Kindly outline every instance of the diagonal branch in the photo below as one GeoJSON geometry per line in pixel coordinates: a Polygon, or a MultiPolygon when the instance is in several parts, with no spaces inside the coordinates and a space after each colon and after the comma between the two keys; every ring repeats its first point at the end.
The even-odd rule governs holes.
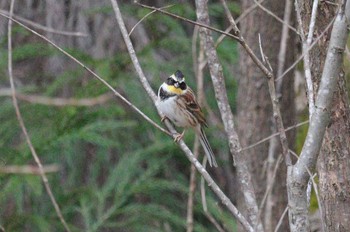
{"type": "MultiPolygon", "coordinates": [[[[254,231],[253,228],[241,213],[237,209],[230,200],[223,192],[205,169],[196,158],[186,144],[181,139],[178,143],[190,161],[196,168],[206,181],[215,194],[219,197],[222,202],[227,208],[237,219],[243,226],[247,231],[254,231]]],[[[134,49],[125,26],[118,4],[116,0],[111,0],[112,5],[114,10],[117,21],[127,47],[131,58],[139,78],[143,86],[148,94],[156,105],[156,96],[149,84],[145,76],[139,63],[134,49]]],[[[175,139],[175,130],[168,120],[164,121],[170,132],[174,134],[175,139]]]]}
{"type": "Polygon", "coordinates": [[[249,46],[245,41],[238,28],[228,8],[225,0],[221,0],[222,3],[225,9],[225,12],[228,18],[230,23],[234,26],[235,34],[240,37],[240,42],[243,47],[254,62],[266,76],[268,80],[269,91],[273,108],[273,115],[275,119],[277,128],[280,134],[280,139],[282,147],[283,153],[285,159],[286,165],[291,165],[291,160],[289,152],[287,139],[280,110],[278,99],[276,94],[275,83],[275,78],[266,56],[262,55],[263,61],[260,61],[249,46]]]}
{"type": "MultiPolygon", "coordinates": [[[[263,231],[261,220],[258,217],[258,208],[254,191],[249,171],[242,152],[241,153],[242,147],[239,141],[237,132],[234,127],[233,115],[228,100],[225,84],[222,68],[215,47],[214,41],[210,30],[202,27],[200,30],[200,38],[204,45],[214,90],[221,116],[228,139],[230,151],[233,157],[234,162],[236,163],[237,173],[239,179],[246,205],[249,220],[257,229],[257,231],[263,231]]],[[[197,19],[201,24],[210,25],[207,3],[207,0],[196,0],[196,9],[197,19]]],[[[238,29],[232,24],[235,35],[240,35],[236,33],[238,29]]]]}
{"type": "Polygon", "coordinates": [[[216,32],[223,34],[236,40],[239,40],[239,38],[234,35],[230,34],[226,32],[210,26],[206,24],[201,23],[185,18],[175,14],[171,13],[167,11],[163,10],[163,8],[158,8],[142,4],[136,1],[134,3],[142,7],[160,12],[161,13],[172,17],[198,26],[203,27],[216,32]]]}
{"type": "MultiPolygon", "coordinates": [[[[9,19],[8,26],[8,69],[9,77],[12,93],[13,106],[14,106],[17,118],[28,145],[30,149],[32,155],[39,169],[39,172],[41,177],[47,193],[55,209],[56,213],[60,220],[66,231],[71,232],[63,216],[60,208],[53,194],[49,183],[42,164],[40,159],[35,150],[32,143],[26,128],[21,114],[19,108],[18,103],[16,97],[16,92],[13,78],[12,57],[12,20],[9,19]]],[[[14,5],[14,0],[11,0],[10,10],[9,17],[11,19],[12,17],[14,5]]]]}
{"type": "Polygon", "coordinates": [[[283,24],[283,26],[287,26],[289,29],[293,31],[297,34],[299,34],[297,30],[289,24],[289,22],[284,20],[279,17],[274,13],[262,5],[259,1],[255,0],[254,0],[255,4],[259,6],[259,8],[260,8],[264,11],[269,15],[276,19],[279,22],[283,24]]]}
{"type": "MultiPolygon", "coordinates": [[[[74,57],[50,40],[41,34],[33,30],[16,20],[7,16],[8,15],[2,14],[0,11],[0,15],[14,22],[42,39],[54,47],[83,68],[91,74],[98,80],[101,82],[110,90],[120,99],[139,114],[148,122],[163,132],[171,136],[171,134],[166,130],[160,126],[151,119],[146,115],[139,109],[129,101],[121,94],[117,91],[109,84],[103,79],[88,67],[80,61],[74,57]]],[[[156,97],[155,94],[154,97],[156,97]]],[[[153,91],[152,92],[154,95],[153,91]]]]}
{"type": "MultiPolygon", "coordinates": [[[[89,36],[88,35],[84,33],[80,32],[74,32],[57,30],[49,27],[44,26],[29,20],[13,14],[12,17],[13,18],[23,23],[31,26],[34,28],[45,31],[51,33],[68,36],[85,37],[89,36]]],[[[10,15],[8,11],[2,10],[0,8],[0,12],[5,15],[9,16],[10,15]]]]}

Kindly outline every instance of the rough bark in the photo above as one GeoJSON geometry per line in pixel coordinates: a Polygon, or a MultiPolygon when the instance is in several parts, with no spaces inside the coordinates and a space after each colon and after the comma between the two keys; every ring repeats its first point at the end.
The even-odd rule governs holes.
{"type": "MultiPolygon", "coordinates": [[[[321,214],[324,231],[350,231],[350,225],[350,149],[350,116],[349,96],[347,92],[345,75],[340,73],[333,98],[331,111],[330,122],[327,127],[324,139],[318,161],[319,191],[321,200],[322,216],[321,214]]],[[[311,58],[314,85],[318,87],[320,80],[320,72],[323,66],[329,41],[327,38],[311,51],[311,58]]],[[[329,22],[334,18],[336,8],[322,3],[319,8],[320,14],[317,21],[316,29],[319,34],[329,22]]]]}
{"type": "MultiPolygon", "coordinates": [[[[322,217],[323,227],[324,231],[348,231],[350,228],[350,186],[349,182],[350,176],[350,153],[349,149],[350,145],[350,119],[349,96],[346,89],[346,80],[344,74],[339,74],[337,85],[333,98],[330,123],[327,128],[318,161],[319,190],[321,201],[322,217]]],[[[326,37],[319,42],[310,52],[310,61],[314,87],[318,88],[320,81],[325,60],[327,50],[329,43],[329,30],[326,37]]],[[[337,8],[328,4],[321,2],[318,10],[319,12],[315,27],[315,35],[320,34],[334,18],[337,8]]],[[[302,1],[301,6],[303,21],[308,22],[311,10],[311,3],[302,1]]],[[[304,31],[308,30],[307,24],[305,24],[304,31]]]]}
{"type": "MultiPolygon", "coordinates": [[[[238,78],[239,83],[237,103],[238,119],[238,129],[243,148],[259,140],[268,136],[276,130],[273,127],[274,120],[273,118],[271,101],[269,96],[268,85],[265,75],[256,66],[243,49],[240,49],[240,61],[241,73],[238,78]]],[[[277,71],[279,49],[280,45],[282,29],[282,24],[269,15],[261,9],[257,9],[246,17],[240,24],[242,34],[253,50],[255,54],[260,54],[258,40],[258,34],[260,33],[262,40],[262,44],[265,55],[269,58],[273,69],[277,71]]],[[[245,158],[248,163],[257,197],[259,205],[263,197],[267,186],[267,175],[264,171],[268,160],[269,147],[269,143],[264,143],[255,147],[245,151],[245,158]]],[[[276,225],[287,204],[287,198],[285,182],[286,174],[286,169],[284,163],[279,167],[275,183],[270,200],[273,200],[272,205],[272,216],[264,222],[266,231],[272,230],[276,225]]],[[[290,74],[283,79],[281,98],[281,107],[284,125],[286,127],[294,123],[294,102],[293,79],[290,74]]],[[[284,11],[284,1],[275,0],[264,2],[264,6],[282,18],[284,11]]],[[[294,54],[294,35],[290,33],[290,37],[287,43],[289,47],[284,68],[288,67],[292,62],[294,54]]],[[[279,139],[277,139],[277,148],[273,152],[273,156],[268,165],[275,167],[278,156],[281,154],[279,139]]],[[[254,4],[254,1],[242,1],[242,12],[254,4]]],[[[294,133],[288,133],[289,144],[293,148],[294,138],[294,133]]],[[[281,231],[288,231],[288,222],[285,218],[281,227],[281,231]]],[[[261,215],[266,215],[263,210],[261,215]]]]}
{"type": "Polygon", "coordinates": [[[324,231],[350,231],[350,119],[349,96],[346,90],[345,83],[345,78],[342,74],[339,79],[337,89],[334,96],[332,106],[330,124],[327,128],[318,163],[319,186],[321,202],[324,231]]]}
{"type": "MultiPolygon", "coordinates": [[[[312,172],[314,171],[318,154],[320,151],[325,133],[327,127],[331,128],[331,116],[335,121],[340,120],[332,115],[332,113],[338,117],[342,117],[340,113],[346,113],[343,107],[338,113],[338,109],[332,110],[335,106],[334,98],[336,99],[338,94],[333,95],[337,90],[337,84],[342,83],[338,77],[341,76],[342,57],[344,50],[348,34],[347,28],[350,22],[346,18],[344,13],[349,11],[350,4],[347,2],[347,11],[341,10],[337,15],[331,32],[328,49],[313,50],[310,54],[311,60],[325,60],[321,64],[316,62],[310,65],[313,72],[314,89],[318,89],[316,98],[315,111],[311,118],[310,125],[304,145],[298,161],[293,167],[288,168],[288,182],[289,216],[290,226],[292,231],[310,231],[310,224],[308,218],[308,212],[306,190],[309,174],[306,168],[312,172]],[[323,51],[327,51],[327,55],[322,57],[323,51]],[[320,71],[318,70],[322,70],[322,76],[320,71]]],[[[327,212],[336,215],[330,219],[334,220],[331,223],[336,225],[335,230],[329,227],[330,231],[340,231],[340,223],[336,223],[337,220],[343,220],[335,217],[343,218],[345,215],[339,216],[338,212],[341,208],[328,207],[335,211],[327,212]]],[[[302,1],[300,5],[304,17],[308,17],[311,3],[302,1]]],[[[320,15],[325,16],[329,16],[331,11],[328,4],[323,3],[320,7],[320,15]]],[[[334,158],[334,164],[337,164],[338,156],[343,151],[339,150],[340,151],[326,154],[334,158]]],[[[322,177],[329,177],[330,183],[334,183],[338,184],[343,182],[334,182],[334,176],[327,174],[322,177]]],[[[339,200],[343,198],[342,194],[339,194],[329,202],[335,204],[337,196],[339,200]]],[[[326,41],[322,39],[320,43],[328,44],[328,37],[325,37],[326,41]]],[[[341,131],[333,131],[333,133],[326,132],[327,136],[341,131]]],[[[333,166],[327,163],[327,171],[333,166]]],[[[329,144],[334,149],[338,148],[333,144],[329,144]]],[[[347,146],[348,150],[348,145],[344,143],[340,147],[347,146]]],[[[326,191],[326,196],[333,192],[326,191]]],[[[339,169],[344,167],[339,166],[333,168],[339,169]]],[[[343,193],[341,188],[337,193],[343,193]]],[[[347,173],[341,173],[338,177],[347,173]]],[[[335,185],[332,189],[338,189],[335,185]]],[[[343,140],[332,140],[339,142],[343,140]]],[[[316,21],[322,22],[320,19],[316,21]]],[[[327,146],[327,138],[325,143],[327,146]]],[[[345,166],[343,170],[347,170],[345,166]]],[[[345,134],[339,136],[346,136],[345,134]]],[[[324,160],[320,162],[330,160],[324,160]]]]}

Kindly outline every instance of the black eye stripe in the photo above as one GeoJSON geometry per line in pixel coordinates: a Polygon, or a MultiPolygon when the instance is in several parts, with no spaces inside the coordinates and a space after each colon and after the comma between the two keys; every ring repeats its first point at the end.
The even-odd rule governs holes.
{"type": "Polygon", "coordinates": [[[168,78],[166,82],[168,85],[174,85],[175,84],[175,80],[171,78],[168,78]]]}
{"type": "Polygon", "coordinates": [[[180,85],[179,85],[182,90],[185,90],[187,87],[185,82],[181,82],[180,85]]]}

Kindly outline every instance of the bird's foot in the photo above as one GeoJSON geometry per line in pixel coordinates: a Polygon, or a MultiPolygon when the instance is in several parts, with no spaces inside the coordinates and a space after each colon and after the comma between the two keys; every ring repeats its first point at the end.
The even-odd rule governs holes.
{"type": "Polygon", "coordinates": [[[168,120],[168,117],[164,115],[164,116],[161,117],[161,122],[163,123],[167,118],[168,120]]]}
{"type": "Polygon", "coordinates": [[[179,142],[183,137],[185,133],[185,129],[181,134],[177,134],[174,139],[174,142],[179,142]]]}

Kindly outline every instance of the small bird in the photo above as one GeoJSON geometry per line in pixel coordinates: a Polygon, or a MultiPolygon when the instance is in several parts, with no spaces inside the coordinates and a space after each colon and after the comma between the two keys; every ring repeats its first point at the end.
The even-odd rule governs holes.
{"type": "Polygon", "coordinates": [[[183,127],[184,131],[175,138],[175,142],[181,140],[184,135],[186,129],[192,127],[199,136],[201,144],[207,156],[210,166],[214,166],[217,167],[217,163],[215,159],[214,154],[203,130],[203,126],[207,127],[206,120],[202,111],[196,100],[194,93],[191,88],[186,85],[184,76],[181,71],[177,70],[176,72],[169,77],[167,79],[160,87],[158,91],[158,99],[157,104],[161,112],[165,115],[162,119],[163,122],[167,118],[173,122],[177,127],[183,127]]]}

